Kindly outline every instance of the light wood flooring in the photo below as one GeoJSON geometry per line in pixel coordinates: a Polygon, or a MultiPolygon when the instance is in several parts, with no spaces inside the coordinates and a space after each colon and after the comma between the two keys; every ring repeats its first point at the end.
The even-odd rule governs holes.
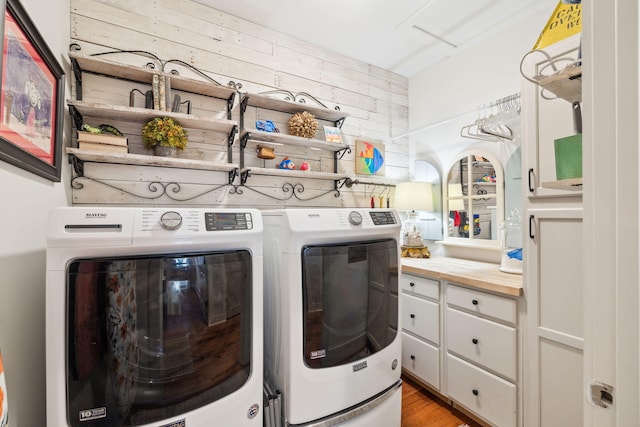
{"type": "Polygon", "coordinates": [[[402,412],[401,427],[458,427],[466,424],[470,427],[481,427],[481,425],[442,401],[431,393],[407,377],[403,376],[402,399],[402,412]]]}

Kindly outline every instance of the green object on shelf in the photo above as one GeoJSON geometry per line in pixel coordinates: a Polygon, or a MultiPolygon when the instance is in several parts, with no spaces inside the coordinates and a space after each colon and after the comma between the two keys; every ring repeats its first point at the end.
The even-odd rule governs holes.
{"type": "Polygon", "coordinates": [[[559,180],[578,178],[582,178],[582,134],[578,134],[567,137],[554,140],[555,161],[556,165],[556,179],[559,180]]]}

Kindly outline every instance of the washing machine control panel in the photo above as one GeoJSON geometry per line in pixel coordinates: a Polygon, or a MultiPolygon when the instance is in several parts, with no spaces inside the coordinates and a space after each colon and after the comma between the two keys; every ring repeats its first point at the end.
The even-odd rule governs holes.
{"type": "Polygon", "coordinates": [[[396,219],[391,211],[383,211],[377,212],[371,211],[370,214],[374,225],[385,225],[396,224],[396,219]]]}
{"type": "Polygon", "coordinates": [[[205,225],[207,231],[236,230],[249,230],[253,228],[253,223],[251,213],[235,212],[205,212],[205,225]]]}

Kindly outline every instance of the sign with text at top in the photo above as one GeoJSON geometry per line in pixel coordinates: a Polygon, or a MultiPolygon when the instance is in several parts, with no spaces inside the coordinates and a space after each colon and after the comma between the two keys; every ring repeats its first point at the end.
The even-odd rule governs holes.
{"type": "Polygon", "coordinates": [[[559,2],[540,35],[533,48],[534,50],[541,49],[573,35],[581,32],[582,28],[582,8],[581,4],[565,4],[559,2]]]}

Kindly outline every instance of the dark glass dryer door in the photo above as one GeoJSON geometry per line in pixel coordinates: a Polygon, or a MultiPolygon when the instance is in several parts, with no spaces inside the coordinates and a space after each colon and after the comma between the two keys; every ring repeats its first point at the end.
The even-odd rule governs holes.
{"type": "Polygon", "coordinates": [[[304,327],[304,361],[310,368],[324,368],[350,363],[382,350],[392,342],[398,333],[398,260],[396,240],[388,240],[332,245],[304,246],[302,250],[302,259],[304,327]]]}
{"type": "Polygon", "coordinates": [[[215,401],[239,389],[248,379],[251,369],[251,331],[252,282],[251,257],[248,251],[240,251],[153,257],[109,258],[78,260],[70,264],[67,273],[68,298],[67,327],[67,380],[68,418],[71,426],[113,427],[142,425],[177,416],[215,401]]]}

